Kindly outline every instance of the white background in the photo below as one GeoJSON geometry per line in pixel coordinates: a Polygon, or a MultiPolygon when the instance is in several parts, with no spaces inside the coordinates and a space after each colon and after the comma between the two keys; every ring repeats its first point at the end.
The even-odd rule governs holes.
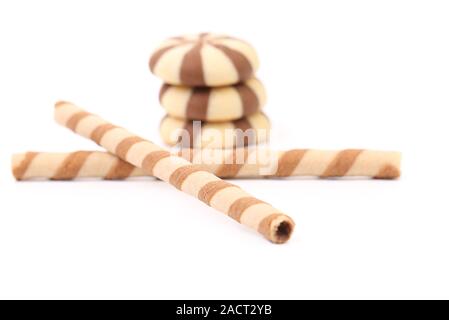
{"type": "Polygon", "coordinates": [[[407,298],[449,298],[449,184],[448,119],[449,89],[449,2],[443,1],[127,1],[1,1],[0,8],[0,298],[407,298]],[[16,151],[68,151],[99,148],[53,123],[53,103],[59,99],[71,100],[84,108],[159,143],[158,125],[163,113],[157,98],[160,82],[148,71],[148,56],[155,46],[168,36],[201,31],[223,32],[249,40],[259,52],[261,68],[258,74],[268,89],[269,101],[265,111],[271,117],[275,134],[272,148],[365,148],[403,151],[403,177],[398,181],[245,180],[236,182],[256,196],[287,212],[298,224],[290,243],[275,246],[254,232],[162,182],[147,180],[119,182],[86,181],[78,182],[15,182],[10,172],[10,155],[16,151]]]}

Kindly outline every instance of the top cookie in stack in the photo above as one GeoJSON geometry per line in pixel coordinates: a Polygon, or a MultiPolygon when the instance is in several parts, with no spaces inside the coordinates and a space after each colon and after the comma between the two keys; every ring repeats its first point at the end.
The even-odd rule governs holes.
{"type": "MultiPolygon", "coordinates": [[[[250,117],[258,114],[265,103],[265,90],[261,82],[253,76],[259,65],[258,57],[253,47],[246,42],[229,36],[204,33],[197,35],[175,37],[168,39],[157,48],[150,58],[150,70],[165,82],[160,91],[160,102],[169,115],[161,122],[161,132],[163,140],[170,145],[177,144],[180,136],[163,128],[165,123],[176,119],[181,120],[185,129],[192,127],[192,121],[201,121],[202,135],[207,135],[210,141],[211,129],[215,129],[222,140],[230,140],[224,139],[225,133],[218,133],[218,128],[231,128],[243,130],[249,139],[244,139],[244,144],[261,142],[266,140],[267,132],[270,126],[266,117],[262,114],[258,117],[250,117]],[[249,118],[266,119],[263,121],[250,121],[249,118]]],[[[236,134],[232,134],[232,141],[214,141],[213,146],[227,148],[241,145],[236,139],[236,134]]],[[[189,147],[206,147],[204,139],[199,136],[189,140],[194,143],[189,147]]],[[[225,135],[229,137],[229,132],[225,135]]]]}

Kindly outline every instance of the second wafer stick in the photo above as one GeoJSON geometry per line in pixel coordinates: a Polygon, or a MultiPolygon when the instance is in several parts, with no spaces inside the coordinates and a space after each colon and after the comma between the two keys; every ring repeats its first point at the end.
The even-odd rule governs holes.
{"type": "MultiPolygon", "coordinates": [[[[324,178],[347,177],[361,177],[379,179],[397,179],[400,175],[400,164],[401,156],[400,152],[349,149],[337,151],[327,150],[313,150],[295,149],[284,151],[278,151],[251,149],[222,150],[218,149],[209,150],[201,149],[202,150],[181,151],[177,154],[221,178],[262,178],[295,177],[308,176],[324,178]]],[[[116,180],[134,177],[148,176],[143,170],[132,165],[107,152],[91,151],[77,151],[69,153],[29,152],[21,154],[15,154],[12,158],[12,172],[17,180],[43,179],[60,180],[71,180],[81,178],[99,178],[107,180],[116,180]]]]}
{"type": "Polygon", "coordinates": [[[289,239],[294,228],[294,221],[289,217],[265,202],[253,197],[237,186],[224,181],[212,174],[184,159],[173,155],[168,151],[124,129],[110,123],[95,115],[89,113],[71,103],[62,101],[55,104],[55,118],[58,123],[87,138],[92,140],[120,158],[137,167],[142,168],[145,172],[173,185],[178,189],[195,197],[212,207],[224,213],[239,222],[257,231],[274,243],[284,243],[289,239]]]}

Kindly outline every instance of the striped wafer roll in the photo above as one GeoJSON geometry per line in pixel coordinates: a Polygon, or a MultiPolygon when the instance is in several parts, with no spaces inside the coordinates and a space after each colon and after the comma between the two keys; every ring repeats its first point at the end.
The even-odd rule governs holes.
{"type": "Polygon", "coordinates": [[[289,239],[294,227],[294,223],[292,219],[267,203],[253,197],[238,187],[223,180],[181,157],[172,155],[166,150],[122,128],[116,126],[95,115],[91,114],[68,102],[58,102],[55,106],[55,118],[58,123],[89,139],[94,141],[123,160],[135,166],[143,169],[148,175],[152,175],[172,185],[178,189],[197,198],[212,207],[226,214],[237,221],[259,232],[274,243],[284,243],[289,239]]]}
{"type": "Polygon", "coordinates": [[[259,63],[257,55],[253,47],[246,42],[229,36],[205,33],[197,35],[174,37],[167,40],[159,46],[151,56],[149,63],[151,71],[166,83],[177,85],[196,86],[220,86],[231,85],[240,82],[245,81],[253,76],[254,72],[258,69],[259,63]]]}
{"type": "Polygon", "coordinates": [[[198,121],[182,119],[166,116],[161,120],[160,127],[160,134],[163,142],[170,146],[179,145],[184,148],[230,148],[247,146],[267,142],[269,139],[271,125],[267,116],[262,112],[259,112],[237,120],[222,122],[212,122],[198,121]]]}
{"type": "Polygon", "coordinates": [[[25,180],[39,178],[55,180],[71,180],[79,178],[101,178],[107,180],[117,180],[146,175],[143,170],[134,166],[107,152],[91,151],[78,151],[70,153],[59,153],[29,152],[22,154],[15,154],[12,158],[12,170],[14,177],[18,180],[25,180]]]}
{"type": "Polygon", "coordinates": [[[266,95],[265,90],[261,82],[255,78],[251,78],[245,82],[231,86],[219,87],[196,87],[176,86],[165,84],[161,87],[159,98],[161,104],[169,115],[178,118],[208,121],[224,121],[235,120],[255,113],[263,107],[266,101],[266,95]]]}
{"type": "MultiPolygon", "coordinates": [[[[177,155],[181,156],[195,164],[200,164],[205,170],[223,178],[254,178],[302,176],[333,177],[358,176],[379,179],[397,179],[400,175],[400,153],[394,152],[363,150],[360,153],[354,150],[332,151],[295,149],[286,151],[280,151],[239,149],[241,150],[195,150],[178,152],[177,155]]],[[[99,178],[109,180],[116,180],[134,177],[148,176],[143,170],[128,163],[109,153],[94,151],[79,151],[71,153],[42,153],[30,152],[23,154],[17,154],[12,156],[12,170],[16,180],[23,180],[39,178],[55,180],[70,180],[80,178],[99,178]]]]}

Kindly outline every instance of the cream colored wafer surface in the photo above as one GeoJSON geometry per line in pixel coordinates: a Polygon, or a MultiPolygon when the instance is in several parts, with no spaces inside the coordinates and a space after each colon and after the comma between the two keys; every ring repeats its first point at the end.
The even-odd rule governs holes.
{"type": "Polygon", "coordinates": [[[227,148],[240,147],[262,143],[269,141],[270,127],[270,122],[267,116],[263,112],[259,112],[237,120],[224,122],[211,122],[187,120],[180,119],[169,116],[164,117],[160,124],[160,134],[163,141],[170,146],[178,145],[184,148],[227,148]]]}
{"type": "Polygon", "coordinates": [[[209,121],[226,121],[235,120],[258,112],[265,105],[266,99],[266,95],[264,87],[260,81],[255,78],[251,78],[245,82],[230,86],[218,87],[196,87],[176,86],[165,84],[161,88],[159,96],[160,102],[168,114],[173,117],[187,119],[209,121]]]}
{"type": "Polygon", "coordinates": [[[256,52],[252,46],[246,42],[230,36],[206,33],[202,33],[197,35],[181,36],[171,38],[161,44],[151,55],[149,64],[152,72],[166,83],[177,85],[194,86],[206,86],[210,87],[232,85],[249,79],[259,67],[259,62],[256,52]]]}
{"type": "MultiPolygon", "coordinates": [[[[176,154],[196,164],[201,165],[204,170],[223,178],[256,178],[312,176],[325,178],[334,177],[365,177],[377,179],[397,179],[400,175],[400,165],[401,155],[397,152],[362,150],[355,159],[350,158],[351,154],[346,150],[339,151],[309,150],[296,149],[285,151],[259,150],[244,149],[228,150],[213,149],[215,150],[193,150],[176,152],[176,154]],[[309,160],[304,157],[309,154],[309,160]]],[[[132,165],[107,152],[89,151],[79,151],[71,153],[56,153],[34,152],[12,155],[12,172],[17,180],[39,179],[66,180],[81,178],[123,179],[147,175],[143,170],[132,165]]],[[[142,148],[146,142],[142,142],[134,145],[128,152],[128,156],[136,163],[143,162],[132,155],[142,148]]]]}
{"type": "MultiPolygon", "coordinates": [[[[259,211],[251,208],[255,205],[262,202],[234,185],[219,178],[201,167],[190,162],[180,157],[172,155],[167,151],[150,142],[85,111],[69,102],[60,101],[55,106],[55,120],[62,125],[106,148],[110,152],[133,165],[141,167],[147,175],[152,175],[197,198],[212,207],[222,212],[241,223],[256,230],[274,243],[284,243],[289,239],[294,227],[294,221],[279,210],[271,206],[265,207],[259,211]],[[82,123],[85,119],[89,119],[90,123],[97,121],[99,125],[92,130],[87,131],[82,123]],[[232,197],[221,197],[230,188],[237,189],[232,197]],[[133,147],[138,145],[142,146],[142,142],[147,143],[147,147],[136,151],[131,151],[133,147]],[[228,208],[225,212],[224,208],[228,208]]],[[[83,158],[89,155],[79,153],[79,157],[83,158]]],[[[30,162],[34,159],[23,159],[21,160],[30,162]]]]}

